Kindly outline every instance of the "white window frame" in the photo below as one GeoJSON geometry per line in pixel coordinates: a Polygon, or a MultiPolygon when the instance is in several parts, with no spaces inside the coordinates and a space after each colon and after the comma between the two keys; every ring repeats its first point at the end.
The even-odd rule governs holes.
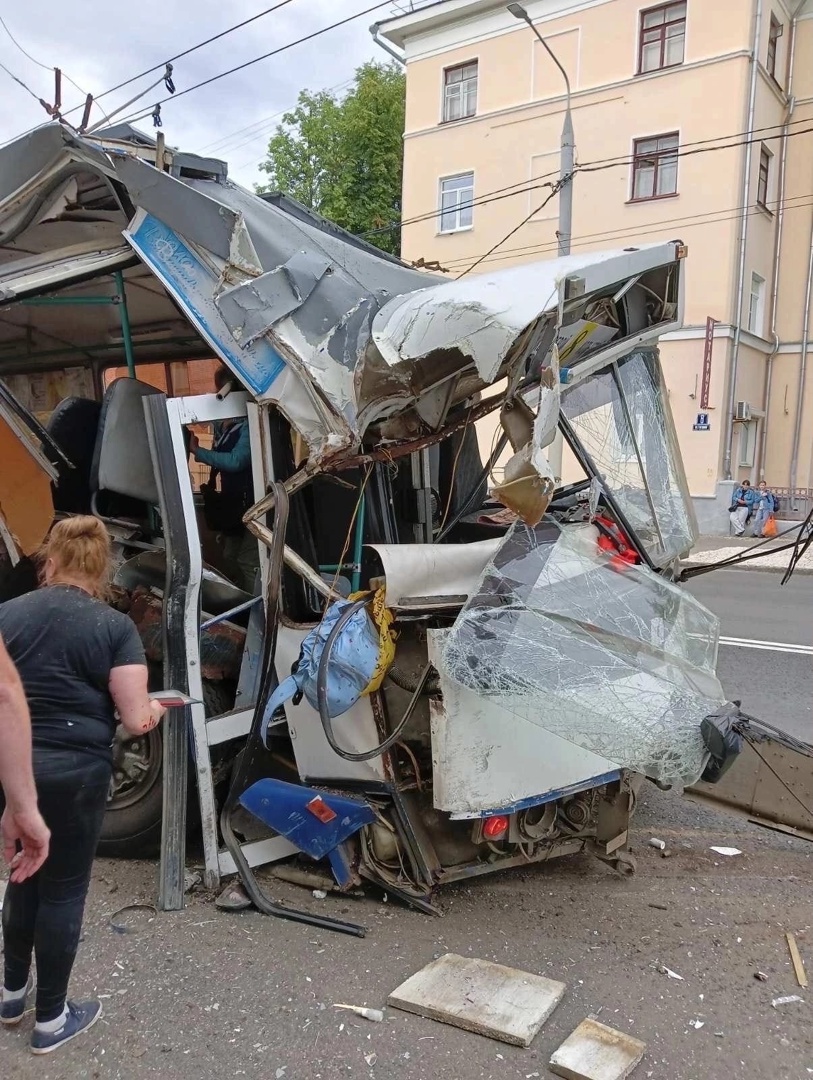
{"type": "Polygon", "coordinates": [[[438,186],[438,233],[445,235],[471,230],[473,226],[473,211],[475,176],[474,170],[468,170],[463,172],[441,177],[438,186]],[[444,203],[444,186],[454,181],[460,181],[470,177],[470,183],[467,188],[448,189],[459,194],[454,208],[444,209],[444,203]],[[444,217],[450,213],[454,213],[454,226],[444,227],[444,217]],[[467,191],[470,193],[464,198],[460,197],[467,191]],[[461,203],[468,203],[461,211],[461,203]],[[464,216],[468,216],[468,221],[463,220],[464,216]]]}
{"type": "Polygon", "coordinates": [[[759,419],[739,423],[739,468],[753,468],[756,460],[756,450],[758,443],[759,419]]]}
{"type": "Polygon", "coordinates": [[[479,60],[475,58],[464,62],[444,67],[442,75],[442,106],[441,111],[442,123],[454,123],[477,116],[479,89],[479,60]],[[473,76],[454,83],[449,83],[448,78],[451,73],[463,70],[472,66],[475,70],[473,76]],[[451,101],[457,101],[460,109],[460,114],[456,116],[450,115],[450,105],[451,101]],[[473,96],[473,106],[470,111],[464,111],[465,106],[471,106],[470,96],[473,96]]]}
{"type": "Polygon", "coordinates": [[[761,338],[764,337],[765,293],[766,280],[756,272],[752,272],[749,294],[749,301],[747,327],[749,332],[761,338]]]}

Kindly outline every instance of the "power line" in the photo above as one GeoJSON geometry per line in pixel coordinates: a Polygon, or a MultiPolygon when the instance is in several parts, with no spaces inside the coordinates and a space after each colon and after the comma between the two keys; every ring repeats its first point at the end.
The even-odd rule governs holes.
{"type": "MultiPolygon", "coordinates": [[[[157,64],[122,82],[98,95],[94,100],[97,101],[155,72],[165,68],[168,63],[173,63],[218,40],[240,29],[293,2],[293,0],[280,0],[276,4],[220,32],[168,59],[157,64]]],[[[75,109],[70,112],[78,111],[75,109]]]]}
{"type": "Polygon", "coordinates": [[[24,81],[13,74],[5,65],[0,62],[0,67],[9,77],[26,91],[32,98],[39,103],[41,103],[41,99],[24,81]]]}
{"type": "Polygon", "coordinates": [[[535,208],[513,229],[494,245],[489,250],[489,251],[479,258],[458,275],[458,279],[464,277],[489,257],[496,250],[520,229],[554,197],[565,183],[572,182],[572,175],[564,177],[558,182],[552,184],[550,193],[540,206],[535,208]]]}
{"type": "MultiPolygon", "coordinates": [[[[202,81],[175,94],[161,99],[156,103],[156,107],[164,104],[169,101],[176,101],[180,98],[201,88],[212,84],[228,76],[248,68],[262,61],[286,51],[291,48],[319,37],[352,22],[381,8],[389,5],[390,0],[384,0],[351,15],[285,44],[279,47],[202,81]]],[[[153,111],[134,117],[125,117],[120,123],[134,122],[147,116],[153,111]]],[[[287,3],[292,0],[282,0],[287,3]]]]}
{"type": "MultiPolygon", "coordinates": [[[[724,217],[713,217],[712,214],[720,214],[726,212],[722,210],[705,215],[697,215],[693,218],[675,219],[668,219],[664,222],[651,224],[645,228],[634,230],[635,238],[664,232],[662,226],[673,221],[683,224],[686,229],[741,219],[741,208],[735,208],[739,211],[724,217]]],[[[479,261],[502,261],[545,253],[558,247],[557,242],[549,242],[536,246],[530,245],[524,248],[516,248],[507,253],[497,256],[492,260],[487,252],[479,261]]],[[[575,248],[583,248],[590,247],[602,240],[617,241],[631,233],[627,230],[612,230],[607,233],[586,234],[571,245],[575,248]]],[[[786,207],[788,210],[801,209],[813,206],[813,193],[796,197],[799,201],[794,205],[786,207]]],[[[764,212],[757,206],[747,212],[746,217],[757,216],[764,212]]],[[[462,258],[450,261],[452,269],[457,264],[467,261],[462,258]]]]}
{"type": "MultiPolygon", "coordinates": [[[[465,203],[460,204],[461,210],[495,201],[491,196],[506,198],[526,193],[544,185],[536,182],[559,174],[559,169],[534,177],[527,181],[520,181],[502,188],[494,189],[465,203]]],[[[692,153],[705,152],[685,149],[691,147],[707,147],[708,151],[720,149],[733,149],[753,142],[784,137],[780,130],[777,134],[765,136],[765,140],[750,139],[735,143],[727,142],[717,146],[708,146],[709,143],[740,138],[749,133],[739,133],[683,143],[676,148],[677,153],[667,152],[670,157],[688,156],[692,153]]],[[[389,232],[394,229],[436,218],[439,212],[435,209],[416,216],[387,224],[359,234],[362,238],[389,232]]],[[[604,168],[627,166],[632,165],[635,159],[627,154],[577,165],[574,171],[598,171],[599,167],[604,168]]],[[[782,124],[777,124],[753,130],[753,135],[781,128],[782,124]]],[[[808,128],[798,132],[787,132],[787,138],[807,133],[812,129],[808,128]]],[[[790,122],[794,124],[809,123],[809,117],[790,122]]]]}
{"type": "MultiPolygon", "coordinates": [[[[752,208],[753,204],[749,203],[745,206],[741,205],[679,217],[672,217],[645,223],[643,227],[649,229],[660,226],[686,223],[690,223],[699,218],[709,218],[718,214],[736,214],[752,208]]],[[[588,241],[594,238],[608,238],[616,233],[620,236],[628,235],[630,231],[628,227],[619,227],[611,229],[582,235],[577,238],[582,241],[588,241]]],[[[527,251],[536,251],[556,247],[558,243],[550,241],[543,244],[526,244],[510,249],[502,257],[506,257],[510,254],[520,254],[527,251]]],[[[813,193],[807,193],[784,200],[785,208],[792,208],[791,204],[803,199],[813,198],[813,193]]],[[[468,262],[468,257],[461,256],[455,259],[447,260],[451,265],[468,262]]],[[[778,200],[772,200],[771,205],[778,207],[778,200]]]]}
{"type": "MultiPolygon", "coordinates": [[[[199,153],[207,152],[222,154],[232,154],[260,138],[265,138],[273,125],[272,122],[296,107],[292,105],[228,135],[213,143],[207,144],[199,153]],[[232,140],[248,132],[252,132],[245,138],[241,139],[232,146],[227,146],[232,140]]],[[[317,92],[321,94],[333,94],[352,84],[353,79],[349,79],[333,86],[317,92]]]]}
{"type": "MultiPolygon", "coordinates": [[[[0,14],[0,24],[9,38],[19,51],[31,62],[42,69],[53,72],[55,68],[40,61],[35,58],[29,53],[26,50],[14,36],[2,16],[0,14]]],[[[62,69],[62,75],[83,97],[87,98],[87,93],[62,69]]]]}

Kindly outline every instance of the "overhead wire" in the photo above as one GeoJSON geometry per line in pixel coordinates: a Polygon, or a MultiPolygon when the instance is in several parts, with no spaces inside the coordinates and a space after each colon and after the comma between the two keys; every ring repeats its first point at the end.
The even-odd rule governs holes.
{"type": "MultiPolygon", "coordinates": [[[[32,56],[21,44],[13,34],[1,14],[0,16],[0,24],[9,38],[18,50],[31,62],[42,69],[47,71],[54,72],[55,66],[46,64],[32,56]]],[[[60,69],[62,75],[68,83],[76,89],[83,97],[87,98],[87,92],[81,87],[62,69],[60,69]]],[[[104,111],[101,110],[104,116],[104,111]]]]}
{"type": "MultiPolygon", "coordinates": [[[[756,216],[765,212],[760,207],[750,204],[746,207],[722,208],[718,210],[684,217],[673,217],[647,223],[645,228],[635,228],[635,237],[644,236],[663,231],[663,226],[674,225],[681,225],[685,228],[693,228],[701,225],[722,223],[740,218],[743,210],[748,210],[748,216],[756,216]],[[716,216],[722,214],[729,215],[724,217],[716,216]]],[[[525,245],[509,249],[487,261],[503,261],[542,253],[553,250],[559,245],[557,240],[525,245]]],[[[616,228],[611,230],[582,234],[573,238],[572,248],[586,247],[596,242],[604,240],[616,240],[630,235],[630,228],[616,228]]],[[[813,193],[806,193],[785,201],[785,209],[801,209],[812,205],[813,193]]],[[[451,271],[466,263],[472,256],[446,260],[451,271]]]]}
{"type": "Polygon", "coordinates": [[[458,280],[471,272],[521,229],[525,224],[551,201],[565,183],[572,182],[572,174],[551,185],[551,192],[541,204],[535,208],[521,221],[500,240],[490,248],[488,252],[478,258],[458,275],[458,280]]]}
{"type": "MultiPolygon", "coordinates": [[[[315,39],[388,5],[391,0],[383,0],[355,13],[269,51],[201,81],[174,94],[160,99],[155,104],[156,108],[170,101],[176,101],[188,94],[215,83],[224,78],[248,68],[264,60],[282,53],[296,46],[315,39]]],[[[146,113],[137,117],[124,117],[121,123],[132,123],[152,113],[146,113]]]]}
{"type": "MultiPolygon", "coordinates": [[[[698,153],[737,148],[754,142],[785,137],[781,129],[781,123],[754,130],[751,134],[755,135],[779,129],[776,134],[757,139],[752,138],[733,143],[731,139],[740,139],[749,133],[739,133],[718,136],[714,138],[687,142],[679,145],[672,151],[664,152],[671,158],[689,156],[698,153]]],[[[461,210],[495,201],[491,196],[506,198],[525,193],[546,185],[537,182],[559,175],[559,168],[523,181],[518,181],[505,187],[491,190],[460,205],[461,210]]],[[[605,168],[630,167],[636,159],[634,155],[626,154],[575,165],[574,173],[598,171],[605,168]]],[[[391,222],[359,234],[363,238],[433,219],[439,215],[436,208],[415,216],[391,222]]],[[[810,133],[813,128],[786,133],[788,138],[810,133]]],[[[809,117],[791,123],[810,123],[809,117]]]]}
{"type": "Polygon", "coordinates": [[[0,68],[16,83],[20,86],[36,101],[41,104],[42,102],[40,97],[21,79],[12,72],[0,61],[0,68]]]}
{"type": "MultiPolygon", "coordinates": [[[[291,105],[245,127],[232,132],[202,147],[198,153],[233,153],[258,138],[264,137],[266,131],[272,126],[272,122],[296,106],[291,105]],[[240,139],[234,146],[227,146],[233,139],[250,132],[244,139],[240,139]]],[[[318,93],[333,94],[352,84],[353,79],[348,79],[334,86],[318,91],[318,93]]]]}
{"type": "MultiPolygon", "coordinates": [[[[240,29],[295,1],[293,0],[278,0],[277,3],[247,18],[161,62],[135,75],[104,91],[93,99],[97,101],[155,72],[165,68],[167,64],[172,64],[240,29]]],[[[78,111],[74,109],[69,112],[78,111]]]]}

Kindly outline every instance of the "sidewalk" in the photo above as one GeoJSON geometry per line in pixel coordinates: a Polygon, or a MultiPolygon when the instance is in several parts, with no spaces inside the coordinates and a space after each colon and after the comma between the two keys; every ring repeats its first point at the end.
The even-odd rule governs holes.
{"type": "MultiPolygon", "coordinates": [[[[767,543],[748,537],[722,536],[702,536],[688,558],[684,561],[683,566],[704,565],[718,562],[734,556],[743,554],[762,543],[758,550],[765,555],[736,565],[735,569],[780,572],[786,571],[792,551],[787,550],[776,553],[776,549],[793,540],[798,534],[793,522],[780,521],[778,527],[786,533],[767,543]]],[[[795,573],[813,573],[813,544],[806,554],[797,565],[795,573]]]]}

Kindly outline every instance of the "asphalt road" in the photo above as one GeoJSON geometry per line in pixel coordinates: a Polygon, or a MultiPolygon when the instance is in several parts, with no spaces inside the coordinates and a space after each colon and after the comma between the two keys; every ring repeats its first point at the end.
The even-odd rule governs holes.
{"type": "Polygon", "coordinates": [[[718,672],[725,691],[731,699],[742,700],[744,710],[759,717],[808,742],[813,743],[813,574],[796,574],[786,586],[780,586],[781,575],[777,573],[739,570],[721,570],[692,579],[685,587],[720,618],[722,640],[719,651],[718,672]]]}

